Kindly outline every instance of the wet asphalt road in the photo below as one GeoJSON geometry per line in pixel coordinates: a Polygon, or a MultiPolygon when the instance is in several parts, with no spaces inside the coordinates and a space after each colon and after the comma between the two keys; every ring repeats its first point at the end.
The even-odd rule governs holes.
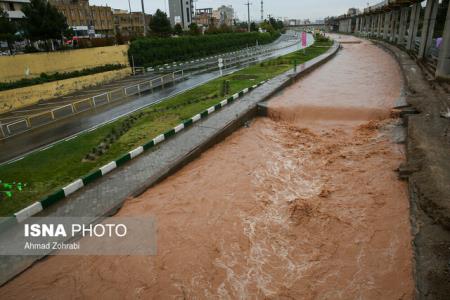
{"type": "MultiPolygon", "coordinates": [[[[0,163],[4,164],[14,160],[19,159],[32,152],[46,149],[59,142],[73,138],[78,135],[94,129],[123,116],[137,110],[165,100],[175,95],[216,78],[220,76],[219,71],[212,71],[202,74],[192,75],[186,80],[180,81],[174,85],[170,85],[165,88],[150,94],[132,97],[127,98],[116,103],[97,108],[29,131],[23,133],[11,138],[0,140],[0,163]]],[[[265,60],[290,53],[298,49],[298,44],[290,47],[273,52],[268,55],[261,55],[256,61],[260,61],[265,60]]],[[[241,66],[238,68],[232,68],[225,71],[224,74],[232,73],[246,66],[241,66]]],[[[312,39],[308,42],[312,44],[312,39]]]]}

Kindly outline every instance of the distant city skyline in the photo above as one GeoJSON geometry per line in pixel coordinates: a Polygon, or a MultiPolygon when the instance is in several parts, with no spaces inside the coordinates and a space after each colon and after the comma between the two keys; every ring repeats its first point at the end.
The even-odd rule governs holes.
{"type": "MultiPolygon", "coordinates": [[[[292,19],[309,19],[313,20],[322,19],[328,16],[334,16],[346,13],[349,8],[353,7],[361,9],[367,7],[367,2],[371,5],[381,2],[381,0],[289,0],[264,0],[265,18],[269,14],[275,17],[286,17],[292,19]]],[[[235,10],[237,18],[245,21],[247,18],[247,9],[245,5],[246,0],[199,0],[195,3],[197,8],[216,8],[222,5],[232,5],[235,10]]],[[[158,8],[168,13],[168,7],[167,0],[144,0],[145,9],[147,13],[154,13],[158,8]]],[[[128,9],[128,0],[90,0],[91,5],[107,5],[113,8],[128,9]]],[[[261,0],[251,0],[251,16],[252,20],[260,20],[260,4],[261,0]]],[[[141,11],[141,0],[130,0],[133,11],[141,11]]]]}

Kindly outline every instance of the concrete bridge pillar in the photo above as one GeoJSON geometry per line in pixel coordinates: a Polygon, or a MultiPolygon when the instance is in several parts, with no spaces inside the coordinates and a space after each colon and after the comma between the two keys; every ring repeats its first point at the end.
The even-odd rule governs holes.
{"type": "Polygon", "coordinates": [[[398,10],[395,10],[391,12],[391,21],[390,40],[391,42],[395,42],[396,41],[398,17],[398,10]]]}
{"type": "Polygon", "coordinates": [[[413,5],[412,4],[411,12],[410,21],[407,40],[406,44],[406,48],[407,50],[411,50],[415,49],[415,44],[418,31],[419,22],[420,22],[421,7],[421,3],[419,2],[413,5]]]}
{"type": "Polygon", "coordinates": [[[373,15],[373,28],[372,32],[374,37],[377,35],[378,19],[378,15],[373,15]]]}
{"type": "Polygon", "coordinates": [[[440,48],[438,61],[436,73],[437,78],[450,80],[450,5],[449,5],[447,13],[443,36],[443,41],[440,48]]]}
{"type": "Polygon", "coordinates": [[[404,45],[405,39],[406,30],[407,22],[408,8],[406,7],[402,7],[400,13],[399,32],[397,42],[398,45],[404,45]]]}
{"type": "Polygon", "coordinates": [[[427,54],[431,46],[437,14],[438,10],[439,0],[427,0],[422,30],[420,47],[419,49],[418,58],[423,59],[427,54]]]}
{"type": "Polygon", "coordinates": [[[368,29],[369,36],[372,36],[373,32],[373,15],[369,15],[369,31],[368,29]]]}
{"type": "Polygon", "coordinates": [[[365,30],[364,30],[367,36],[369,34],[370,22],[370,17],[368,16],[366,16],[366,19],[365,24],[366,22],[365,30]]]}
{"type": "Polygon", "coordinates": [[[381,36],[382,31],[383,17],[383,13],[382,15],[381,13],[377,15],[377,37],[380,38],[381,36]]]}
{"type": "Polygon", "coordinates": [[[352,18],[349,18],[348,23],[348,33],[353,33],[352,22],[352,18]]]}
{"type": "Polygon", "coordinates": [[[384,20],[383,35],[383,39],[386,40],[388,39],[389,30],[390,26],[390,22],[391,12],[387,12],[385,13],[384,14],[384,20]]]}
{"type": "Polygon", "coordinates": [[[362,17],[358,17],[358,33],[361,33],[362,31],[362,17]]]}

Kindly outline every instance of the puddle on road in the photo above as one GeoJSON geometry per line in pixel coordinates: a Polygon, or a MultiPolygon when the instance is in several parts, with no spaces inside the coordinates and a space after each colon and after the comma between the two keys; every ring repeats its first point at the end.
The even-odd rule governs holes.
{"type": "Polygon", "coordinates": [[[394,171],[404,158],[402,146],[391,142],[390,129],[398,122],[389,118],[391,107],[400,94],[401,78],[397,66],[389,55],[367,42],[347,44],[335,58],[286,90],[269,103],[269,118],[259,118],[204,154],[197,160],[138,198],[128,201],[120,212],[119,216],[150,215],[157,217],[158,255],[154,257],[51,257],[36,265],[0,289],[0,296],[20,298],[44,296],[48,298],[103,296],[112,298],[195,299],[411,299],[413,292],[411,239],[406,185],[398,180],[394,171]]]}

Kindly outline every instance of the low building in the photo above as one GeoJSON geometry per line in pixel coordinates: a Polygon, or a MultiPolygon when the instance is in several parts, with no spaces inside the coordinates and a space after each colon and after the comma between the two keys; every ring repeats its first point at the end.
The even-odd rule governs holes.
{"type": "Polygon", "coordinates": [[[53,5],[66,17],[68,25],[73,28],[77,36],[90,36],[90,37],[98,35],[105,36],[113,36],[115,32],[114,22],[112,10],[109,6],[93,6],[89,5],[89,0],[48,0],[53,5]]]}
{"type": "Polygon", "coordinates": [[[218,19],[213,17],[213,9],[211,8],[205,8],[201,9],[197,9],[195,14],[194,21],[197,25],[205,27],[213,26],[217,26],[219,22],[219,20],[218,19]]]}
{"type": "MultiPolygon", "coordinates": [[[[116,32],[124,36],[144,36],[144,20],[142,12],[132,12],[130,13],[126,10],[114,9],[113,11],[114,23],[116,32]]],[[[151,19],[151,15],[145,13],[145,26],[149,25],[151,19]]]]}
{"type": "Polygon", "coordinates": [[[217,18],[219,21],[219,26],[222,25],[230,26],[230,28],[233,24],[234,16],[234,10],[232,6],[228,6],[222,5],[222,6],[217,9],[218,10],[213,11],[213,17],[217,18]]]}
{"type": "Polygon", "coordinates": [[[18,19],[20,19],[24,17],[22,10],[24,4],[30,3],[30,0],[0,0],[0,8],[7,13],[9,18],[13,20],[18,19]]]}

